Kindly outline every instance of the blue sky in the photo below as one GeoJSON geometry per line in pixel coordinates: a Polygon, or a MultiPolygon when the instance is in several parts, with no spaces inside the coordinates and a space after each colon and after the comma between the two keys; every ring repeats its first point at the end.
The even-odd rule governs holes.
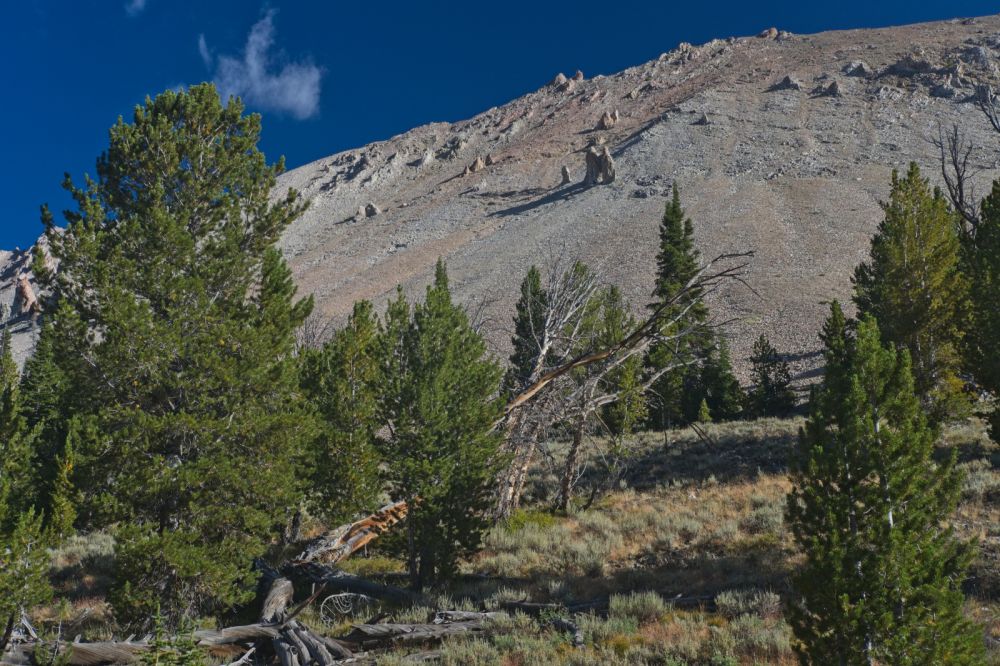
{"type": "Polygon", "coordinates": [[[106,146],[108,128],[147,96],[174,87],[212,79],[223,89],[241,94],[264,118],[262,148],[271,160],[283,154],[289,167],[393,135],[425,122],[462,119],[543,85],[558,72],[611,73],[651,59],[685,41],[700,43],[715,37],[754,34],[771,25],[800,34],[830,29],[883,26],[997,12],[996,3],[970,0],[849,2],[663,2],[620,0],[557,2],[511,0],[452,2],[224,0],[25,0],[5,3],[0,29],[0,69],[5,94],[0,105],[0,248],[30,245],[41,231],[37,206],[47,201],[57,213],[70,204],[59,185],[65,171],[79,180],[106,146]]]}

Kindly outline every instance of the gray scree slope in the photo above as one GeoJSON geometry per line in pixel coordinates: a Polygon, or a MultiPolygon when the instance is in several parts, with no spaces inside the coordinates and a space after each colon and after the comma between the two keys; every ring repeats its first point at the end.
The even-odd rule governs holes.
{"type": "MultiPolygon", "coordinates": [[[[654,272],[658,225],[672,182],[678,182],[704,258],[727,251],[755,251],[747,279],[753,291],[736,286],[713,296],[711,303],[716,320],[736,320],[726,328],[739,373],[745,378],[752,341],[763,332],[789,357],[800,381],[815,375],[819,359],[818,332],[830,299],[849,300],[851,272],[867,253],[869,239],[881,218],[879,203],[887,194],[891,170],[914,160],[937,182],[937,151],[930,141],[941,125],[962,124],[977,147],[974,154],[982,192],[996,171],[1000,141],[972,102],[976,82],[997,83],[1000,51],[1000,16],[889,28],[794,35],[771,29],[755,37],[716,40],[700,46],[683,44],[655,60],[611,76],[555,78],[550,85],[463,122],[433,124],[299,167],[280,177],[280,191],[293,186],[312,201],[308,211],[280,240],[302,294],[315,294],[318,317],[340,324],[356,299],[372,299],[380,309],[399,283],[414,298],[431,279],[435,259],[445,258],[456,297],[477,314],[496,354],[506,355],[519,281],[532,263],[544,267],[559,259],[580,259],[598,268],[608,282],[620,285],[638,313],[647,302],[654,272]],[[615,161],[615,181],[584,187],[585,152],[590,144],[608,148],[615,161]]],[[[0,298],[12,303],[19,259],[10,254],[0,275],[0,298]]],[[[31,334],[21,334],[16,342],[22,354],[30,348],[31,334]]],[[[30,329],[22,316],[16,330],[30,329]]]]}

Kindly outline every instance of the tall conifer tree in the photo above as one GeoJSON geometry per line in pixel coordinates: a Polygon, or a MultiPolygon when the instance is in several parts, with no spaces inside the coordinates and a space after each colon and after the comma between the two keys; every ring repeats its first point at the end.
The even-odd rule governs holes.
{"type": "MultiPolygon", "coordinates": [[[[966,368],[981,386],[990,391],[996,399],[1000,399],[1000,181],[994,181],[991,193],[982,203],[980,223],[973,238],[966,238],[963,250],[963,265],[970,287],[971,314],[969,330],[963,341],[966,368]]],[[[1000,408],[995,407],[991,415],[991,435],[994,441],[1000,441],[1000,408]]]]}
{"type": "MultiPolygon", "coordinates": [[[[313,423],[300,400],[293,334],[311,310],[311,299],[295,301],[290,272],[273,243],[306,206],[293,190],[271,199],[282,162],[269,166],[258,148],[260,116],[245,115],[238,99],[223,106],[213,86],[204,83],[185,92],[166,92],[136,108],[131,123],[121,119],[111,128],[109,149],[97,160],[97,178],[77,188],[67,176],[65,185],[77,203],[61,233],[46,212],[47,240],[60,270],[45,281],[50,300],[38,350],[28,369],[33,414],[46,427],[41,459],[62,460],[72,424],[75,461],[71,480],[81,497],[78,522],[88,529],[116,525],[118,542],[117,582],[111,598],[122,620],[148,621],[159,604],[169,619],[210,614],[253,595],[247,561],[263,551],[300,499],[299,457],[314,437],[313,423]]],[[[48,472],[55,488],[59,469],[48,472]]]]}
{"type": "MultiPolygon", "coordinates": [[[[720,401],[710,394],[718,395],[722,402],[731,403],[733,385],[739,388],[728,364],[717,354],[721,353],[714,332],[709,325],[708,306],[702,301],[703,291],[694,287],[664,312],[664,321],[673,322],[662,332],[668,335],[684,334],[672,340],[654,345],[648,354],[647,365],[654,369],[679,362],[683,365],[662,375],[652,388],[650,399],[652,426],[659,427],[684,424],[696,420],[702,399],[721,407],[720,401]]],[[[700,270],[699,253],[695,246],[693,224],[681,205],[679,191],[675,182],[670,201],[666,207],[660,224],[656,279],[653,294],[654,300],[648,307],[655,310],[676,296],[700,270]]],[[[727,405],[721,411],[729,414],[727,405]]]]}
{"type": "Polygon", "coordinates": [[[935,435],[914,392],[908,351],[882,347],[878,325],[869,316],[859,324],[856,339],[849,338],[840,306],[834,303],[823,336],[826,346],[827,371],[822,386],[813,392],[808,421],[800,436],[787,512],[792,532],[806,559],[794,582],[801,599],[792,606],[790,617],[803,663],[852,665],[897,664],[983,664],[982,633],[964,618],[961,583],[972,552],[943,524],[953,512],[959,498],[960,480],[952,461],[939,466],[932,459],[935,435]]]}
{"type": "Polygon", "coordinates": [[[425,301],[413,307],[412,318],[402,294],[389,308],[383,330],[383,361],[387,380],[383,403],[384,417],[391,431],[383,450],[389,465],[390,490],[396,498],[408,500],[413,507],[407,518],[409,567],[412,585],[417,589],[454,574],[459,557],[475,549],[488,522],[486,514],[498,465],[499,436],[492,429],[502,407],[499,397],[502,369],[487,356],[484,340],[471,327],[465,312],[452,302],[445,265],[440,259],[436,267],[434,284],[427,289],[425,301]]]}
{"type": "Polygon", "coordinates": [[[962,383],[957,376],[960,361],[957,350],[962,338],[969,285],[960,271],[960,244],[955,219],[944,196],[932,188],[912,162],[905,176],[893,172],[890,199],[882,205],[885,216],[872,240],[870,260],[857,268],[854,277],[854,300],[861,315],[872,315],[879,323],[884,341],[905,347],[911,354],[916,389],[935,421],[965,413],[968,401],[962,396],[962,383]]]}
{"type": "Polygon", "coordinates": [[[313,487],[316,498],[315,511],[330,522],[341,523],[366,510],[376,502],[381,489],[378,468],[379,459],[375,444],[376,433],[380,427],[379,395],[383,385],[378,351],[378,324],[372,304],[366,300],[356,303],[345,327],[337,331],[321,349],[304,353],[303,385],[307,395],[318,410],[324,423],[316,450],[313,487]]]}
{"type": "Polygon", "coordinates": [[[537,362],[544,330],[548,297],[542,285],[540,271],[532,265],[521,284],[521,295],[516,305],[514,334],[511,339],[513,349],[510,358],[510,368],[504,381],[508,390],[515,390],[522,387],[529,380],[537,362]]]}
{"type": "MultiPolygon", "coordinates": [[[[2,654],[14,624],[20,620],[20,614],[47,600],[52,595],[48,579],[49,556],[46,549],[50,542],[42,528],[42,516],[25,502],[32,496],[28,491],[31,481],[29,470],[30,454],[38,430],[29,428],[21,412],[18,371],[11,352],[11,338],[9,330],[4,324],[0,345],[0,654],[2,654]]],[[[0,312],[0,319],[6,320],[6,312],[0,312]]]]}

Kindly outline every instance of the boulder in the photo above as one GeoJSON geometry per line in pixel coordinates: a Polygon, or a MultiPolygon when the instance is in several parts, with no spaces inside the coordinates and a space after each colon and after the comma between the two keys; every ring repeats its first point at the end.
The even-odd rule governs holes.
{"type": "Polygon", "coordinates": [[[802,86],[800,82],[788,75],[787,75],[782,79],[771,86],[767,91],[794,90],[801,90],[802,86]]]}
{"type": "Polygon", "coordinates": [[[837,81],[833,81],[828,84],[819,83],[810,93],[813,97],[824,97],[828,96],[833,97],[841,96],[841,87],[837,81]]]}
{"type": "Polygon", "coordinates": [[[495,165],[496,161],[492,155],[488,153],[485,159],[485,164],[486,166],[490,166],[495,165]]]}
{"type": "Polygon", "coordinates": [[[620,118],[618,110],[617,109],[612,113],[605,111],[600,120],[597,127],[600,130],[608,130],[614,127],[620,118]]]}
{"type": "Polygon", "coordinates": [[[778,29],[774,27],[769,28],[764,30],[757,35],[758,38],[767,39],[775,39],[778,37],[779,33],[778,29]]]}
{"type": "Polygon", "coordinates": [[[486,168],[486,163],[481,156],[477,156],[473,162],[466,168],[466,173],[475,173],[482,170],[486,168]]]}
{"type": "Polygon", "coordinates": [[[573,80],[578,82],[584,80],[584,75],[581,70],[577,70],[572,78],[573,78],[573,80]]]}
{"type": "Polygon", "coordinates": [[[561,169],[561,175],[562,179],[560,185],[561,186],[565,186],[571,182],[571,175],[569,169],[566,165],[563,165],[561,169]]]}
{"type": "Polygon", "coordinates": [[[857,77],[862,77],[866,78],[874,75],[874,70],[864,61],[852,61],[843,67],[842,71],[846,76],[857,77]]]}
{"type": "Polygon", "coordinates": [[[960,57],[962,61],[981,69],[989,69],[993,61],[992,57],[988,50],[982,46],[971,46],[964,50],[960,57]]]}
{"type": "Polygon", "coordinates": [[[16,300],[19,305],[19,313],[23,315],[35,315],[41,313],[41,308],[27,275],[23,273],[18,276],[16,284],[16,300]]]}
{"type": "Polygon", "coordinates": [[[564,74],[560,72],[554,78],[549,84],[550,86],[557,87],[564,85],[568,79],[564,74]]]}
{"type": "Polygon", "coordinates": [[[609,150],[606,146],[600,147],[596,145],[592,145],[587,150],[585,154],[586,168],[586,173],[584,183],[587,187],[597,184],[608,184],[614,181],[616,176],[614,162],[609,150]]]}
{"type": "Polygon", "coordinates": [[[702,113],[698,119],[692,124],[698,126],[706,126],[710,124],[710,120],[705,113],[702,113]]]}

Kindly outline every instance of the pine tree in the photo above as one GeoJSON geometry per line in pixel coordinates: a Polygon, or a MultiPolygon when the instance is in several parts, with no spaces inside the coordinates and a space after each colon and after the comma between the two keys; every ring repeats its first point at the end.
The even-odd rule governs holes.
{"type": "Polygon", "coordinates": [[[705,403],[716,421],[729,421],[739,418],[743,411],[746,397],[742,388],[733,373],[728,346],[724,338],[720,336],[718,345],[710,349],[701,369],[699,386],[694,395],[701,396],[701,402],[705,403]]]}
{"type": "MultiPolygon", "coordinates": [[[[963,347],[966,368],[975,378],[978,384],[992,393],[996,397],[1000,396],[1000,181],[994,181],[991,194],[982,201],[981,219],[974,238],[967,239],[963,248],[963,266],[970,288],[971,313],[970,323],[963,347]]],[[[1000,441],[1000,409],[995,408],[991,415],[991,435],[994,441],[1000,441]]]]}
{"type": "Polygon", "coordinates": [[[434,284],[427,289],[425,303],[417,304],[407,322],[408,307],[402,295],[389,307],[382,333],[383,365],[387,378],[383,414],[392,431],[388,442],[383,443],[392,496],[409,501],[413,507],[407,518],[409,567],[412,585],[418,589],[454,574],[458,558],[476,547],[486,526],[492,482],[498,470],[498,437],[492,425],[500,413],[499,389],[502,371],[487,355],[484,340],[472,329],[464,311],[452,302],[444,262],[437,261],[434,284]]]}
{"type": "MultiPolygon", "coordinates": [[[[118,563],[112,601],[121,620],[147,622],[159,603],[169,620],[212,613],[252,597],[247,562],[266,548],[301,496],[300,460],[315,435],[314,423],[300,396],[294,332],[311,310],[311,299],[295,301],[291,275],[274,243],[305,206],[295,191],[271,199],[282,164],[268,165],[258,147],[260,116],[245,115],[238,99],[223,107],[213,86],[206,84],[181,92],[166,92],[136,109],[131,123],[121,119],[111,128],[109,149],[97,160],[97,178],[77,188],[67,176],[65,184],[78,206],[66,214],[67,227],[60,233],[45,212],[50,253],[60,267],[44,284],[50,300],[36,356],[29,365],[25,393],[33,421],[45,424],[38,462],[63,460],[68,436],[73,435],[72,485],[79,497],[77,524],[83,528],[116,527],[118,563]]],[[[49,463],[43,475],[51,504],[61,473],[49,463]]]]}
{"type": "Polygon", "coordinates": [[[791,378],[789,365],[780,358],[777,351],[762,333],[754,345],[751,357],[753,385],[748,394],[747,399],[750,413],[756,417],[787,415],[794,408],[796,400],[794,392],[790,388],[791,378]]]}
{"type": "Polygon", "coordinates": [[[961,483],[952,461],[939,466],[932,460],[935,436],[915,394],[907,350],[882,347],[877,323],[868,316],[859,324],[856,339],[851,339],[836,302],[824,331],[827,369],[822,386],[813,392],[808,421],[801,433],[786,514],[793,534],[806,559],[794,582],[801,599],[791,607],[790,618],[804,664],[984,664],[982,633],[963,617],[961,583],[972,552],[943,525],[956,507],[961,483]]]}
{"type": "MultiPolygon", "coordinates": [[[[602,420],[613,437],[619,437],[633,432],[648,417],[648,408],[647,397],[643,388],[643,375],[642,358],[636,355],[627,359],[617,368],[606,376],[604,389],[609,394],[613,393],[617,396],[615,400],[602,408],[602,420]]],[[[618,287],[611,286],[605,290],[600,300],[599,331],[596,341],[598,348],[607,348],[625,338],[636,327],[635,319],[628,313],[629,309],[618,287]]]]}
{"type": "MultiPolygon", "coordinates": [[[[734,418],[741,410],[733,403],[742,401],[742,393],[734,376],[723,341],[717,341],[715,334],[708,324],[709,314],[701,289],[693,288],[664,311],[664,320],[670,322],[663,332],[668,336],[684,331],[684,335],[667,342],[654,345],[645,364],[654,371],[676,362],[681,366],[664,373],[651,389],[651,423],[655,428],[686,424],[697,420],[701,401],[705,399],[718,419],[734,418]]],[[[693,223],[682,208],[678,188],[674,183],[671,201],[667,205],[660,225],[656,280],[650,309],[656,309],[677,296],[700,270],[699,255],[694,243],[693,223]]]]}
{"type": "Polygon", "coordinates": [[[706,399],[703,398],[699,406],[697,421],[700,423],[712,423],[712,416],[706,399]]]}
{"type": "MultiPolygon", "coordinates": [[[[693,289],[663,312],[664,321],[671,322],[663,332],[668,336],[687,329],[693,329],[688,334],[670,341],[654,345],[648,356],[647,365],[655,371],[672,363],[685,364],[663,374],[651,389],[651,418],[653,425],[659,427],[682,424],[691,420],[698,403],[696,399],[693,409],[684,397],[691,395],[699,379],[700,363],[695,362],[711,345],[711,332],[706,326],[708,318],[707,306],[701,301],[702,293],[697,289],[693,289]]],[[[699,254],[694,244],[693,224],[681,205],[678,187],[675,183],[659,227],[659,250],[657,256],[657,270],[652,302],[648,309],[655,310],[677,295],[699,271],[699,254]]]]}
{"type": "Polygon", "coordinates": [[[957,352],[961,339],[969,285],[959,269],[960,247],[957,226],[944,195],[932,189],[913,162],[906,174],[902,179],[894,171],[889,202],[882,205],[885,216],[872,240],[870,261],[859,266],[854,275],[854,299],[860,316],[870,315],[876,318],[882,330],[883,341],[907,348],[911,355],[916,388],[935,421],[966,414],[968,400],[962,395],[962,384],[957,375],[960,359],[957,352]]]}
{"type": "MultiPolygon", "coordinates": [[[[48,578],[49,559],[46,548],[49,544],[42,526],[42,517],[32,506],[25,506],[26,488],[30,480],[28,467],[31,450],[37,431],[29,429],[20,411],[19,375],[11,351],[11,338],[9,330],[4,326],[0,347],[0,655],[13,624],[20,619],[20,613],[48,600],[51,594],[48,578]]],[[[0,313],[0,317],[6,320],[5,313],[0,313]]]]}
{"type": "Polygon", "coordinates": [[[505,379],[505,386],[510,390],[515,390],[525,385],[533,373],[543,341],[548,296],[542,286],[540,273],[536,267],[532,265],[520,286],[521,295],[516,305],[514,334],[511,339],[513,349],[510,358],[510,367],[505,379]]]}
{"type": "Polygon", "coordinates": [[[378,350],[378,324],[372,304],[366,300],[355,304],[346,326],[340,330],[319,350],[305,353],[302,383],[306,394],[319,411],[324,424],[316,449],[313,488],[316,494],[316,512],[332,523],[345,522],[377,501],[381,488],[378,470],[379,459],[375,443],[376,432],[379,428],[379,397],[382,381],[378,350]]]}
{"type": "MultiPolygon", "coordinates": [[[[0,535],[12,529],[20,513],[30,507],[32,476],[30,466],[32,452],[38,437],[38,428],[31,429],[22,413],[22,405],[19,374],[12,354],[10,330],[4,325],[0,342],[0,535]]],[[[0,312],[0,316],[5,320],[4,313],[0,312]]]]}

